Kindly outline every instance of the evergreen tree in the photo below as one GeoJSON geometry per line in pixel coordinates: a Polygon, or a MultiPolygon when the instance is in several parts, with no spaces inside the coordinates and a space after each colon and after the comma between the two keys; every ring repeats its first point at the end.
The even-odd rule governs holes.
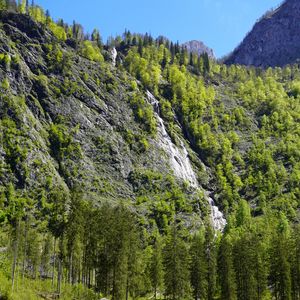
{"type": "Polygon", "coordinates": [[[91,36],[92,40],[92,41],[96,42],[97,45],[100,49],[102,46],[102,39],[100,35],[100,33],[98,29],[94,29],[91,36]]]}
{"type": "Polygon", "coordinates": [[[171,226],[170,232],[168,236],[166,241],[166,245],[164,249],[164,266],[165,274],[164,279],[165,291],[165,295],[168,299],[175,300],[184,299],[188,299],[190,295],[190,276],[188,266],[189,268],[189,259],[187,245],[179,235],[175,222],[171,226]]]}
{"type": "Polygon", "coordinates": [[[135,222],[131,222],[131,224],[129,224],[128,231],[129,244],[128,245],[128,264],[127,262],[128,267],[126,277],[127,275],[126,290],[126,300],[128,300],[130,295],[132,299],[137,299],[141,295],[144,290],[145,278],[145,263],[143,260],[143,253],[141,247],[141,242],[140,244],[141,239],[137,230],[135,222]]]}
{"type": "Polygon", "coordinates": [[[26,11],[26,7],[27,1],[25,0],[19,0],[18,7],[18,11],[23,14],[24,14],[28,11],[26,11]]]}
{"type": "Polygon", "coordinates": [[[152,287],[154,291],[154,299],[157,299],[157,293],[162,291],[163,283],[163,267],[162,246],[162,239],[159,235],[159,233],[157,233],[157,235],[155,239],[152,251],[151,259],[150,264],[150,275],[152,287]]]}
{"type": "Polygon", "coordinates": [[[287,218],[281,213],[280,215],[279,224],[275,232],[272,240],[271,255],[271,270],[270,275],[272,286],[276,299],[285,300],[291,300],[291,273],[290,258],[289,256],[291,248],[290,245],[290,229],[287,218]]]}
{"type": "Polygon", "coordinates": [[[216,237],[214,229],[209,225],[208,225],[205,238],[205,244],[207,260],[207,270],[208,268],[207,276],[208,290],[207,295],[207,299],[210,300],[214,299],[217,288],[217,262],[218,246],[216,242],[216,237]]]}
{"type": "Polygon", "coordinates": [[[74,190],[71,196],[71,204],[70,211],[68,217],[68,222],[66,226],[67,255],[68,259],[68,275],[70,283],[74,283],[78,281],[81,267],[78,263],[81,259],[83,250],[84,230],[84,225],[87,220],[85,220],[87,207],[82,200],[80,193],[74,190]]]}
{"type": "Polygon", "coordinates": [[[221,300],[237,300],[237,294],[236,279],[234,267],[233,262],[233,255],[232,251],[233,243],[232,238],[228,235],[223,237],[220,245],[219,254],[219,258],[218,269],[219,279],[221,290],[221,300]]]}
{"type": "Polygon", "coordinates": [[[204,230],[200,230],[200,232],[195,234],[192,239],[191,244],[190,250],[191,264],[190,270],[191,276],[191,283],[193,291],[193,295],[195,300],[200,299],[207,299],[208,282],[207,281],[207,265],[205,243],[205,234],[204,230]]]}
{"type": "Polygon", "coordinates": [[[252,243],[251,233],[240,229],[236,231],[237,237],[233,249],[234,263],[237,281],[237,293],[238,299],[244,299],[246,300],[255,299],[256,287],[255,275],[254,270],[254,266],[255,261],[252,243]]]}
{"type": "Polygon", "coordinates": [[[299,300],[300,298],[300,225],[296,225],[293,231],[292,242],[292,259],[291,263],[292,289],[292,299],[295,300],[299,300]]]}
{"type": "Polygon", "coordinates": [[[14,12],[18,11],[18,6],[16,0],[6,0],[6,8],[9,10],[16,11],[14,12]]]}

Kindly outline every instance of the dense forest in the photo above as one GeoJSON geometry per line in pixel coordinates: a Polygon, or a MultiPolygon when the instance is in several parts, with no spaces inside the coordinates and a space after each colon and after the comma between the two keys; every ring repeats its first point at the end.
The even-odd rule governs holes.
{"type": "MultiPolygon", "coordinates": [[[[85,33],[82,26],[75,22],[70,26],[62,20],[53,21],[49,13],[33,3],[0,0],[0,35],[8,43],[0,52],[1,75],[0,98],[0,299],[100,299],[105,297],[112,300],[145,299],[196,299],[250,300],[257,299],[300,300],[300,227],[299,223],[300,189],[300,65],[264,69],[223,64],[204,55],[189,53],[186,48],[163,37],[154,38],[148,34],[134,34],[126,30],[122,36],[112,37],[105,44],[96,28],[91,34],[85,33]],[[121,99],[133,114],[132,128],[116,127],[130,154],[151,161],[150,153],[158,133],[157,113],[161,117],[174,144],[180,144],[181,135],[190,145],[189,156],[196,170],[198,185],[214,194],[214,200],[226,218],[228,224],[221,230],[216,229],[211,218],[211,208],[205,199],[203,191],[192,186],[189,182],[180,180],[171,172],[164,173],[154,168],[137,168],[126,178],[133,193],[118,198],[120,178],[112,184],[104,178],[90,179],[91,168],[84,174],[86,159],[81,126],[61,114],[62,105],[47,117],[52,100],[54,108],[61,97],[66,99],[74,95],[86,102],[85,91],[111,102],[114,112],[119,109],[112,104],[121,87],[124,95],[121,99]],[[43,53],[39,59],[29,57],[27,62],[19,53],[23,42],[34,53],[43,53]],[[34,44],[28,39],[41,31],[51,42],[34,44]],[[32,93],[18,91],[15,82],[22,75],[25,90],[33,82],[32,93]],[[35,152],[47,152],[55,164],[55,171],[47,169],[46,153],[36,158],[35,152]],[[157,99],[159,107],[155,110],[145,96],[147,90],[157,99]],[[76,74],[80,80],[74,79],[72,70],[81,64],[89,66],[76,74]],[[10,21],[23,22],[15,31],[10,21]],[[41,132],[42,139],[34,140],[35,132],[41,132]],[[34,175],[35,169],[44,176],[34,175]],[[22,29],[27,34],[28,40],[21,33],[22,29]]],[[[117,152],[103,135],[92,141],[94,147],[109,164],[117,152]]]]}

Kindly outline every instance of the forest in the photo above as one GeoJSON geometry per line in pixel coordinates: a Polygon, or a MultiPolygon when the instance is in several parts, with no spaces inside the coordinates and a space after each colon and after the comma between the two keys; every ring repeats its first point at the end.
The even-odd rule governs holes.
{"type": "MultiPolygon", "coordinates": [[[[108,77],[105,88],[109,94],[118,89],[113,77],[118,75],[128,91],[127,104],[132,111],[135,123],[141,134],[128,130],[121,132],[129,150],[145,157],[157,135],[157,121],[153,108],[141,95],[149,90],[159,102],[159,111],[169,134],[175,143],[179,124],[197,158],[193,159],[200,185],[214,192],[215,202],[225,215],[227,223],[223,231],[216,230],[211,222],[210,209],[201,193],[195,192],[188,182],[180,182],[176,177],[148,169],[131,173],[128,180],[134,192],[134,199],[110,199],[85,193],[86,187],[82,184],[79,161],[83,159],[84,146],[78,140],[79,126],[74,128],[62,116],[44,125],[48,151],[57,163],[56,167],[66,184],[64,189],[50,176],[45,177],[40,185],[35,188],[29,185],[31,168],[43,168],[41,160],[30,165],[30,147],[23,119],[29,95],[15,94],[10,77],[1,75],[0,120],[0,299],[98,299],[105,298],[115,300],[146,299],[186,300],[190,299],[255,300],[300,300],[300,294],[300,149],[300,66],[296,64],[280,68],[263,69],[236,65],[227,65],[203,55],[188,53],[186,48],[163,37],[154,38],[149,34],[136,34],[126,30],[123,35],[110,38],[105,44],[97,28],[90,34],[85,33],[82,26],[75,22],[70,26],[62,20],[55,21],[39,6],[24,0],[18,2],[0,0],[0,22],[5,13],[24,15],[53,36],[52,43],[42,45],[48,72],[39,71],[34,78],[41,98],[46,94],[64,96],[76,94],[80,89],[72,79],[70,69],[79,57],[90,62],[108,77]],[[193,225],[193,214],[200,205],[201,222],[193,225]],[[110,52],[114,47],[118,54],[113,68],[110,52]],[[206,168],[196,162],[198,157],[206,168]]],[[[22,58],[7,52],[0,52],[0,63],[5,75],[24,66],[22,58]]],[[[100,136],[95,143],[105,154],[112,151],[100,136]]],[[[92,91],[90,83],[92,72],[79,74],[84,82],[92,91]]],[[[102,192],[112,193],[113,187],[106,183],[101,187],[102,192]]],[[[103,79],[97,77],[98,84],[103,79]]]]}

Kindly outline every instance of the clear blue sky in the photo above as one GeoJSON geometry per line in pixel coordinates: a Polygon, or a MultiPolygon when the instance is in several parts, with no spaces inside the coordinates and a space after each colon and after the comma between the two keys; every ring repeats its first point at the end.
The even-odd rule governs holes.
{"type": "Polygon", "coordinates": [[[163,35],[174,41],[185,42],[193,39],[201,40],[214,50],[217,57],[221,57],[234,49],[252,27],[256,20],[267,10],[278,5],[283,0],[82,0],[35,0],[35,3],[40,5],[45,9],[49,9],[51,15],[54,19],[63,18],[66,22],[70,23],[74,20],[82,24],[86,31],[90,32],[95,28],[99,29],[104,40],[109,36],[123,33],[125,28],[133,32],[143,33],[148,32],[154,36],[163,35]]]}

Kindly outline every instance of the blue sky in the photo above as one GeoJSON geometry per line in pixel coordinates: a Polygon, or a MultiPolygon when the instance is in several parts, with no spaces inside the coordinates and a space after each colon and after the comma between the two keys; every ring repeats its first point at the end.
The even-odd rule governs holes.
{"type": "Polygon", "coordinates": [[[220,57],[230,52],[238,45],[245,35],[252,27],[256,20],[267,10],[278,5],[283,0],[83,0],[35,0],[35,3],[40,5],[45,9],[49,9],[51,16],[55,19],[62,17],[66,22],[71,23],[75,20],[83,25],[86,31],[91,32],[93,28],[98,28],[105,41],[109,36],[123,33],[125,28],[129,29],[131,32],[150,33],[155,37],[159,35],[163,35],[174,41],[184,42],[195,39],[201,40],[210,47],[214,49],[216,56],[220,57]]]}

